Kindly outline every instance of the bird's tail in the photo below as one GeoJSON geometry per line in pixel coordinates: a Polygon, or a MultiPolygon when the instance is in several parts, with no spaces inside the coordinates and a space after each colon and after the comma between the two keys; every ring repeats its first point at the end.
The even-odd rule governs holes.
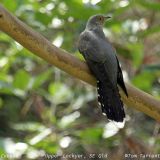
{"type": "Polygon", "coordinates": [[[105,84],[99,81],[97,83],[98,99],[99,102],[101,106],[102,110],[102,112],[106,114],[108,119],[111,120],[118,122],[123,122],[124,118],[125,118],[125,114],[123,106],[123,102],[121,100],[119,92],[118,87],[115,89],[111,88],[110,86],[105,83],[105,84]]]}

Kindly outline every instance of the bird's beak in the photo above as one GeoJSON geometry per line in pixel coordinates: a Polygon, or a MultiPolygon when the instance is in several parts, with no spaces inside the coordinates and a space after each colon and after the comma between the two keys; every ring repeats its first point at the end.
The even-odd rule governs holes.
{"type": "Polygon", "coordinates": [[[106,15],[104,16],[105,20],[107,20],[113,17],[110,17],[112,16],[106,15]]]}

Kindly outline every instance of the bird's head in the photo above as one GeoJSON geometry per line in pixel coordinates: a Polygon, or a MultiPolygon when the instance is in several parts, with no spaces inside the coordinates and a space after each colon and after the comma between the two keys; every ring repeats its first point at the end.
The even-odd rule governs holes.
{"type": "Polygon", "coordinates": [[[89,19],[87,23],[86,27],[90,29],[97,27],[102,27],[106,20],[110,18],[111,18],[111,16],[100,14],[96,14],[98,15],[95,15],[89,18],[89,19]]]}

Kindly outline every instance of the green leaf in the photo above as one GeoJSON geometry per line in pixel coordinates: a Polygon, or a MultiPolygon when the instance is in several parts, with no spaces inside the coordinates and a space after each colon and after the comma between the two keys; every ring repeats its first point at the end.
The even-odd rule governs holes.
{"type": "Polygon", "coordinates": [[[48,23],[50,23],[53,17],[50,16],[43,13],[37,12],[35,14],[36,19],[40,20],[42,24],[43,22],[44,25],[48,25],[48,23]]]}
{"type": "Polygon", "coordinates": [[[133,84],[137,86],[139,88],[146,91],[150,91],[152,86],[153,81],[155,78],[155,77],[152,72],[144,72],[138,75],[132,80],[133,84]]]}
{"type": "Polygon", "coordinates": [[[133,61],[134,66],[138,67],[142,62],[143,56],[143,47],[141,43],[131,43],[127,45],[127,47],[131,52],[133,54],[131,54],[133,61]]]}
{"type": "Polygon", "coordinates": [[[9,0],[2,0],[1,2],[5,7],[11,11],[15,11],[17,6],[17,3],[16,2],[12,2],[9,0]]]}
{"type": "Polygon", "coordinates": [[[139,4],[146,8],[151,9],[156,11],[160,11],[160,4],[158,1],[157,3],[150,1],[142,0],[137,1],[139,4]]]}
{"type": "Polygon", "coordinates": [[[61,103],[71,99],[71,98],[73,95],[73,94],[68,86],[64,84],[57,82],[56,83],[52,83],[50,84],[48,90],[49,88],[49,92],[53,97],[54,95],[54,101],[57,103],[61,103]]]}
{"type": "Polygon", "coordinates": [[[84,142],[85,143],[86,142],[90,144],[98,144],[100,139],[101,139],[103,131],[103,129],[101,128],[88,128],[80,132],[80,136],[84,142]]]}
{"type": "Polygon", "coordinates": [[[50,94],[54,95],[58,92],[56,91],[59,91],[62,85],[61,83],[55,82],[57,83],[52,83],[50,84],[48,89],[50,94]]]}
{"type": "MultiPolygon", "coordinates": [[[[59,146],[57,142],[56,144],[56,140],[53,138],[49,137],[45,139],[44,140],[39,142],[40,143],[35,144],[35,147],[41,149],[45,150],[45,152],[52,154],[53,154],[53,157],[55,153],[55,156],[58,150],[59,150],[59,146]]],[[[52,157],[47,157],[50,158],[52,157]]]]}
{"type": "Polygon", "coordinates": [[[34,80],[32,87],[34,89],[38,88],[39,87],[48,79],[52,72],[52,69],[48,69],[46,72],[42,73],[37,76],[36,76],[33,78],[34,80]]]}
{"type": "Polygon", "coordinates": [[[29,82],[31,77],[30,76],[26,71],[22,70],[18,70],[16,73],[16,74],[13,81],[13,85],[16,89],[17,88],[24,90],[28,88],[29,82]]]}

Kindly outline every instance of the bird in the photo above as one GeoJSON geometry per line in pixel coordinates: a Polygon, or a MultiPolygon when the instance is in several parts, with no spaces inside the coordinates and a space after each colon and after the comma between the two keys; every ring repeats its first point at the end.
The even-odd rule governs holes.
{"type": "Polygon", "coordinates": [[[106,20],[107,20],[112,17],[107,15],[99,14],[92,16],[88,19],[84,31],[80,34],[78,42],[78,49],[79,51],[83,56],[91,72],[95,77],[97,81],[97,85],[98,101],[101,107],[103,113],[107,116],[108,120],[118,122],[124,122],[125,118],[125,115],[124,106],[120,96],[119,91],[118,85],[121,87],[127,97],[128,97],[128,95],[126,87],[124,81],[122,72],[117,55],[116,51],[112,45],[106,37],[103,31],[103,26],[106,20]]]}

